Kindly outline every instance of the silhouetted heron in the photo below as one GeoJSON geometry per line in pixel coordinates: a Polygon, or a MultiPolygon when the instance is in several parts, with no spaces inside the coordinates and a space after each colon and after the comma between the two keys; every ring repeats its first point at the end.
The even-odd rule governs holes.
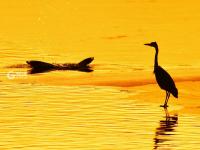
{"type": "Polygon", "coordinates": [[[165,107],[166,109],[168,101],[168,100],[170,96],[170,92],[174,97],[178,98],[178,91],[172,78],[162,67],[158,65],[158,46],[156,42],[150,42],[152,43],[144,44],[145,45],[150,46],[155,48],[156,52],[155,55],[154,72],[156,79],[157,82],[161,89],[165,90],[166,92],[166,97],[164,105],[161,105],[161,107],[165,107]]]}

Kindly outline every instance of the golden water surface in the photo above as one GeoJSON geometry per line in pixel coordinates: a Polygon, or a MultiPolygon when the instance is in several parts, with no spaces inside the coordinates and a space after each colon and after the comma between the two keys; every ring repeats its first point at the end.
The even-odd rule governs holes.
{"type": "Polygon", "coordinates": [[[150,149],[177,150],[200,149],[200,95],[199,91],[200,85],[200,52],[199,48],[200,34],[200,2],[196,0],[179,0],[175,1],[149,0],[36,0],[9,0],[0,2],[0,90],[0,149],[19,149],[30,150],[34,149],[93,150],[125,150],[150,149]],[[144,46],[144,43],[157,41],[159,48],[159,64],[171,74],[176,83],[179,93],[178,101],[171,95],[169,102],[169,108],[165,110],[158,106],[163,103],[166,94],[155,83],[153,72],[154,55],[155,49],[144,46]],[[73,71],[54,71],[31,75],[27,73],[28,68],[24,65],[27,60],[38,60],[56,63],[78,62],[87,57],[95,57],[91,65],[94,71],[89,73],[73,71]]]}

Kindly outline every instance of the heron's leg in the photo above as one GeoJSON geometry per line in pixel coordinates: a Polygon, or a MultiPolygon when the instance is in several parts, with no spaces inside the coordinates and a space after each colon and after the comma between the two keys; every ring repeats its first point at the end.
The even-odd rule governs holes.
{"type": "Polygon", "coordinates": [[[166,107],[167,105],[166,106],[168,96],[168,92],[166,90],[166,96],[165,101],[163,105],[159,105],[162,107],[166,107]]]}
{"type": "Polygon", "coordinates": [[[166,98],[165,102],[164,107],[169,107],[167,105],[169,97],[170,97],[170,94],[167,90],[166,92],[166,98]]]}
{"type": "Polygon", "coordinates": [[[166,97],[164,105],[165,108],[166,106],[166,105],[168,97],[168,92],[166,90],[166,97]]]}
{"type": "Polygon", "coordinates": [[[170,92],[168,92],[168,96],[166,104],[167,105],[170,95],[170,92]]]}

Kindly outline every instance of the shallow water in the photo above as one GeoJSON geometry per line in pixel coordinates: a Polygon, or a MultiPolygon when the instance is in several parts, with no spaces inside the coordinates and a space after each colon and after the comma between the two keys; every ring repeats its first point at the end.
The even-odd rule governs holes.
{"type": "Polygon", "coordinates": [[[30,1],[22,0],[18,2],[0,2],[0,16],[2,21],[0,25],[0,63],[0,133],[1,137],[0,144],[0,149],[76,149],[80,150],[103,149],[123,150],[144,149],[181,150],[200,149],[200,130],[199,89],[200,73],[199,30],[200,6],[197,1],[165,1],[167,2],[143,0],[139,1],[129,0],[125,1],[117,0],[106,1],[102,0],[91,1],[71,0],[50,1],[46,0],[30,1]],[[168,110],[159,107],[165,96],[155,83],[153,72],[154,49],[142,45],[155,40],[158,42],[160,50],[159,57],[159,62],[173,77],[179,90],[179,98],[177,102],[171,96],[168,110]],[[33,75],[27,74],[28,69],[24,62],[28,60],[40,60],[55,63],[79,62],[86,57],[96,57],[91,65],[95,72],[88,73],[73,71],[54,71],[33,75]]]}
{"type": "Polygon", "coordinates": [[[0,115],[1,133],[1,140],[0,144],[2,149],[77,149],[161,149],[179,149],[186,150],[192,147],[196,149],[200,149],[199,140],[200,128],[199,124],[200,116],[196,115],[179,114],[176,107],[169,108],[170,111],[177,110],[174,112],[170,112],[167,118],[165,111],[156,104],[152,103],[143,103],[138,99],[131,99],[127,98],[137,94],[137,91],[125,90],[120,90],[119,88],[91,86],[48,86],[25,84],[1,84],[1,101],[0,105],[1,111],[0,115]]]}

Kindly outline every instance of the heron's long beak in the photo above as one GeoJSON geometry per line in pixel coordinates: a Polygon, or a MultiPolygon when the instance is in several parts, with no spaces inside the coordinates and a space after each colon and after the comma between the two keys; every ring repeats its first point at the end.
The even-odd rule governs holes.
{"type": "Polygon", "coordinates": [[[143,45],[151,46],[151,44],[147,43],[143,45]]]}

